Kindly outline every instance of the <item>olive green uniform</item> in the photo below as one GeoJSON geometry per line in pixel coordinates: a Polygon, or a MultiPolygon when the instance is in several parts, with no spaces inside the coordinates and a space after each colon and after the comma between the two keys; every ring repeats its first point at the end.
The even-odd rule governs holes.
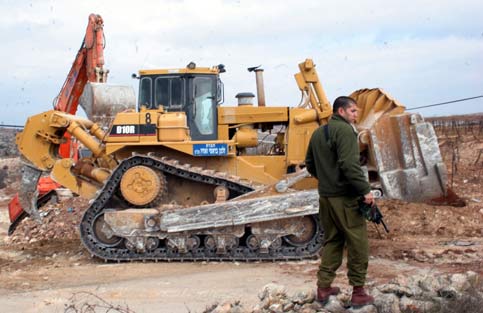
{"type": "Polygon", "coordinates": [[[366,221],[357,210],[357,199],[370,192],[370,186],[361,168],[359,161],[359,149],[357,141],[357,135],[352,125],[339,115],[334,114],[328,124],[328,139],[326,138],[323,127],[319,127],[312,135],[308,148],[305,161],[308,171],[318,180],[319,202],[319,217],[324,230],[324,248],[322,252],[322,258],[318,273],[318,286],[322,288],[330,286],[335,277],[335,273],[342,263],[344,245],[347,245],[348,253],[347,263],[349,283],[354,286],[364,286],[368,263],[368,245],[366,221]]]}

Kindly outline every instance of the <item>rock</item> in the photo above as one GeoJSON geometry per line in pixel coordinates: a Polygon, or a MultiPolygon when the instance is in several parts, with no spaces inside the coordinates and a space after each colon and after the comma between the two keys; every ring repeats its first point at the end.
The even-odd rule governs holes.
{"type": "Polygon", "coordinates": [[[261,300],[261,301],[260,305],[261,309],[268,309],[268,307],[272,304],[270,299],[268,296],[261,300]]]}
{"type": "Polygon", "coordinates": [[[252,313],[262,313],[263,311],[262,306],[260,304],[256,304],[253,308],[251,312],[252,313]]]}
{"type": "Polygon", "coordinates": [[[228,301],[225,302],[216,306],[213,310],[207,312],[214,313],[245,313],[249,311],[245,309],[244,309],[242,305],[237,301],[233,302],[235,303],[231,303],[228,301]]]}
{"type": "Polygon", "coordinates": [[[246,313],[249,311],[244,308],[243,307],[241,304],[237,303],[236,304],[232,306],[230,313],[246,313]]]}
{"type": "Polygon", "coordinates": [[[324,307],[320,302],[316,301],[314,301],[314,302],[306,304],[306,306],[311,308],[312,309],[316,311],[319,311],[323,309],[324,307]]]}
{"type": "Polygon", "coordinates": [[[264,300],[266,298],[278,298],[285,297],[286,295],[286,291],[285,286],[272,283],[265,285],[262,289],[262,290],[258,295],[258,296],[260,300],[264,300]]]}
{"type": "Polygon", "coordinates": [[[441,284],[442,280],[430,275],[426,275],[421,281],[420,279],[419,285],[424,293],[427,295],[432,296],[436,296],[438,291],[439,290],[444,287],[441,284]]]}
{"type": "Polygon", "coordinates": [[[291,302],[302,305],[306,303],[310,303],[314,301],[315,299],[315,291],[310,289],[308,290],[306,290],[298,292],[295,296],[291,297],[291,302]]]}
{"type": "Polygon", "coordinates": [[[471,271],[467,271],[466,274],[467,279],[471,286],[476,286],[479,281],[479,275],[475,272],[471,271]]]}
{"type": "Polygon", "coordinates": [[[231,303],[227,302],[225,302],[223,303],[218,305],[210,312],[213,313],[231,313],[232,306],[231,303]]]}
{"type": "Polygon", "coordinates": [[[468,280],[468,277],[464,274],[454,274],[450,276],[451,287],[452,287],[458,292],[463,292],[467,290],[471,287],[471,285],[468,280]]]}
{"type": "Polygon", "coordinates": [[[357,309],[351,308],[350,308],[345,312],[358,313],[378,313],[378,309],[373,305],[367,305],[357,309]]]}
{"type": "Polygon", "coordinates": [[[276,303],[269,306],[269,308],[270,312],[275,313],[283,313],[283,307],[281,303],[276,303]]]}
{"type": "Polygon", "coordinates": [[[283,311],[286,312],[287,312],[293,309],[294,307],[294,303],[290,302],[286,304],[283,307],[283,311]]]}
{"type": "MultiPolygon", "coordinates": [[[[329,297],[328,303],[324,306],[315,300],[315,290],[309,289],[300,291],[290,296],[287,295],[285,286],[271,283],[264,286],[259,294],[260,302],[249,312],[256,313],[340,313],[346,312],[361,313],[390,313],[423,312],[435,312],[448,303],[448,299],[454,299],[459,297],[472,286],[477,285],[479,278],[477,273],[470,271],[463,274],[441,275],[415,275],[410,277],[400,276],[392,280],[388,283],[372,289],[368,292],[376,299],[374,305],[368,305],[358,309],[352,308],[346,309],[350,302],[351,295],[349,290],[343,290],[339,295],[329,297]]],[[[248,312],[236,301],[234,304],[225,303],[215,306],[214,310],[208,312],[225,313],[237,313],[248,312]]]]}
{"type": "Polygon", "coordinates": [[[345,290],[341,290],[341,292],[336,296],[338,300],[342,303],[349,303],[351,299],[351,291],[345,290]]]}
{"type": "Polygon", "coordinates": [[[299,313],[316,313],[316,310],[312,308],[310,304],[306,304],[304,305],[303,305],[301,309],[300,308],[299,313]]]}
{"type": "Polygon", "coordinates": [[[446,286],[438,290],[437,293],[438,296],[448,300],[453,299],[454,299],[458,296],[458,292],[454,288],[450,286],[446,286]]]}
{"type": "Polygon", "coordinates": [[[382,293],[391,293],[395,294],[400,297],[404,295],[410,297],[414,295],[413,291],[408,287],[407,286],[403,286],[396,284],[392,283],[388,283],[377,287],[382,293]]]}
{"type": "Polygon", "coordinates": [[[378,313],[400,313],[399,304],[399,298],[394,294],[384,294],[382,293],[378,295],[373,295],[375,299],[375,303],[374,304],[377,308],[378,313]]]}
{"type": "MultiPolygon", "coordinates": [[[[388,283],[390,283],[403,286],[406,286],[410,284],[410,278],[404,275],[399,274],[393,279],[388,283]]],[[[414,249],[413,251],[415,251],[414,249]]]]}
{"type": "Polygon", "coordinates": [[[342,313],[346,311],[340,301],[334,296],[330,296],[328,302],[324,307],[327,310],[334,313],[342,313]]]}
{"type": "Polygon", "coordinates": [[[403,296],[400,300],[399,304],[400,312],[403,313],[425,312],[430,312],[434,309],[435,305],[433,302],[429,301],[418,300],[403,296]]]}

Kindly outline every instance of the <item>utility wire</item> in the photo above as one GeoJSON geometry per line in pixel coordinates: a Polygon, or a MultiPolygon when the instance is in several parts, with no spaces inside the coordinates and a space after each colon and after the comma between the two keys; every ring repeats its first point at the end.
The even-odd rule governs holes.
{"type": "MultiPolygon", "coordinates": [[[[438,106],[448,104],[466,101],[479,98],[483,98],[483,95],[479,95],[479,96],[472,97],[459,99],[451,101],[439,103],[423,106],[416,107],[410,108],[406,108],[406,111],[418,109],[423,108],[438,106]]],[[[0,124],[0,127],[9,128],[24,128],[24,126],[20,125],[16,125],[0,124]]]]}
{"type": "Polygon", "coordinates": [[[413,110],[417,109],[430,107],[437,106],[454,103],[466,101],[479,98],[483,98],[483,94],[479,96],[472,97],[460,99],[446,102],[438,103],[424,106],[409,108],[406,109],[406,111],[413,110]]]}
{"type": "Polygon", "coordinates": [[[20,125],[14,125],[4,124],[0,124],[0,127],[7,128],[24,128],[24,126],[20,125]]]}

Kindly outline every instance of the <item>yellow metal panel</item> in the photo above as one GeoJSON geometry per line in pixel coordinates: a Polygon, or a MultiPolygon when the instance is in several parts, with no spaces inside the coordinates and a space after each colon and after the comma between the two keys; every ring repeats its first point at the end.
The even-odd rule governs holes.
{"type": "Polygon", "coordinates": [[[139,134],[129,135],[112,135],[115,127],[127,125],[139,125],[139,113],[135,112],[122,112],[117,114],[108,133],[108,137],[106,139],[106,143],[117,142],[139,142],[139,134]]]}
{"type": "Polygon", "coordinates": [[[318,184],[317,180],[314,178],[310,177],[302,180],[293,185],[291,188],[295,189],[300,190],[314,189],[317,188],[318,184]]]}
{"type": "Polygon", "coordinates": [[[83,197],[90,199],[94,197],[98,188],[98,187],[84,180],[80,179],[72,174],[71,169],[74,165],[74,159],[64,158],[66,159],[60,159],[56,161],[53,168],[51,173],[51,177],[57,182],[63,186],[69,189],[73,192],[83,197]]]}
{"type": "Polygon", "coordinates": [[[218,118],[219,124],[242,124],[246,123],[267,122],[283,122],[288,120],[288,108],[284,107],[262,107],[243,106],[239,107],[218,107],[218,118]]]}
{"type": "Polygon", "coordinates": [[[285,156],[237,156],[237,171],[236,175],[242,178],[261,183],[268,184],[276,182],[286,173],[286,161],[285,156]]]}
{"type": "Polygon", "coordinates": [[[46,112],[29,117],[22,132],[18,133],[16,136],[16,143],[20,153],[37,167],[42,170],[51,169],[54,165],[55,161],[52,149],[53,144],[57,145],[62,142],[62,135],[56,135],[56,128],[50,126],[50,117],[56,112],[52,110],[47,112],[46,112]]]}
{"type": "Polygon", "coordinates": [[[156,142],[157,138],[157,136],[155,135],[153,136],[140,136],[140,142],[145,143],[147,143],[156,142]]]}
{"type": "Polygon", "coordinates": [[[228,140],[231,139],[227,137],[229,137],[228,125],[220,125],[219,123],[218,128],[218,140],[228,140]]]}
{"type": "Polygon", "coordinates": [[[296,117],[303,113],[307,109],[297,108],[290,108],[290,114],[289,131],[287,137],[287,154],[288,164],[297,164],[302,163],[305,159],[306,151],[312,134],[319,126],[318,122],[310,122],[302,124],[295,123],[295,117],[296,117]]]}
{"type": "Polygon", "coordinates": [[[357,125],[358,129],[369,129],[374,125],[379,118],[383,117],[387,114],[394,115],[403,113],[406,107],[383,90],[378,88],[373,89],[362,89],[354,92],[350,95],[357,103],[359,110],[357,125]]]}

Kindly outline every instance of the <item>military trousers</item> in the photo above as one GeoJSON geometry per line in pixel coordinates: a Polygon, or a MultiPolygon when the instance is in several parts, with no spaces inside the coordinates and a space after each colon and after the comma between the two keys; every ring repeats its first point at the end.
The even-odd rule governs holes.
{"type": "Polygon", "coordinates": [[[321,261],[317,275],[317,284],[319,288],[329,287],[335,278],[337,269],[342,265],[344,247],[347,246],[347,263],[349,283],[353,286],[364,286],[367,272],[369,248],[368,247],[367,226],[365,218],[358,211],[357,197],[321,197],[319,199],[319,216],[321,224],[324,229],[324,243],[321,255],[321,261]]]}

